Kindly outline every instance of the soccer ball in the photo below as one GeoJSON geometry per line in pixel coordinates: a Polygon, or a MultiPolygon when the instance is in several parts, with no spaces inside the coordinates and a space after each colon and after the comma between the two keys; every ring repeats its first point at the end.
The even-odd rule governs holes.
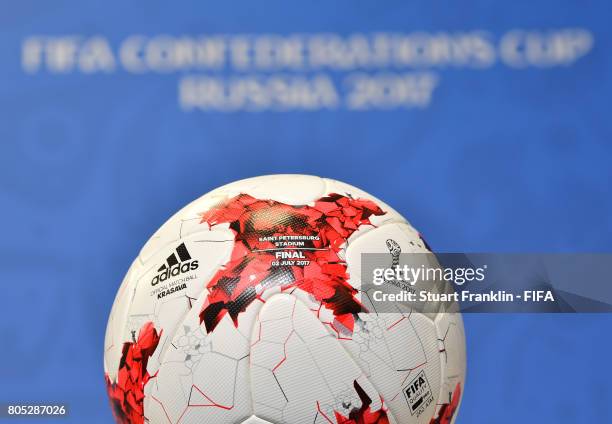
{"type": "Polygon", "coordinates": [[[451,423],[456,419],[465,377],[465,338],[460,313],[420,313],[399,307],[394,313],[377,313],[360,282],[361,253],[430,252],[425,242],[403,217],[379,200],[354,187],[334,180],[302,175],[273,175],[242,180],[219,188],[194,201],[169,219],[147,242],[129,270],[117,294],[107,326],[104,359],[105,379],[114,415],[118,423],[304,424],[451,423]]]}

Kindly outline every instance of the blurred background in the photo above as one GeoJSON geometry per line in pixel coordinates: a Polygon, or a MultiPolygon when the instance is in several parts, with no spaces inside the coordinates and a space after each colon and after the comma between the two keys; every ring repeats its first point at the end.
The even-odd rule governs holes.
{"type": "MultiPolygon", "coordinates": [[[[3,302],[0,311],[0,401],[67,402],[72,410],[68,422],[111,423],[102,367],[103,335],[113,298],[127,268],[149,236],[176,210],[209,190],[233,180],[271,173],[306,173],[335,178],[357,186],[384,200],[406,216],[435,250],[450,252],[610,252],[612,248],[612,121],[610,117],[612,32],[609,24],[612,8],[606,1],[518,1],[499,3],[468,1],[441,4],[422,1],[287,1],[82,2],[24,0],[4,6],[0,18],[0,190],[2,233],[0,240],[3,302]]],[[[612,422],[609,356],[612,315],[483,315],[465,315],[468,350],[468,379],[458,423],[571,423],[612,422]]]]}

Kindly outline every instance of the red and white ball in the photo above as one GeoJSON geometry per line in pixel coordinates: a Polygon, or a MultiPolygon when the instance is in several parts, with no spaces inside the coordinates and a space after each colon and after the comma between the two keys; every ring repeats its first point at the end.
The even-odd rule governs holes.
{"type": "Polygon", "coordinates": [[[169,219],[147,242],[129,270],[119,290],[110,315],[105,339],[104,370],[113,413],[118,423],[317,424],[454,423],[465,380],[465,341],[460,313],[421,314],[413,311],[377,314],[360,286],[360,254],[389,252],[388,239],[404,253],[429,251],[416,230],[398,213],[379,200],[355,187],[333,180],[303,175],[272,175],[230,183],[197,199],[169,219]]]}

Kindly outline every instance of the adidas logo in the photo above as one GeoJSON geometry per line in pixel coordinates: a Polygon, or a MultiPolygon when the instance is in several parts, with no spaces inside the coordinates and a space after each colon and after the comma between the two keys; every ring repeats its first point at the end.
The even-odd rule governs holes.
{"type": "Polygon", "coordinates": [[[183,273],[195,270],[197,269],[199,265],[198,260],[192,260],[191,256],[188,251],[184,243],[181,243],[167,259],[165,264],[161,265],[158,269],[158,273],[151,281],[151,285],[154,286],[161,282],[165,281],[172,277],[177,276],[183,273]]]}

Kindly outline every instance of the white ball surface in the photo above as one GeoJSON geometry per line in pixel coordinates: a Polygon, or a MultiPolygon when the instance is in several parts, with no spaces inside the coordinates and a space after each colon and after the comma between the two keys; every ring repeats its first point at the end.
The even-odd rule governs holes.
{"type": "Polygon", "coordinates": [[[421,314],[416,312],[376,313],[359,287],[361,253],[389,253],[388,239],[392,239],[404,253],[429,251],[424,241],[403,217],[380,200],[346,183],[306,175],[274,175],[247,179],[223,186],[195,200],[170,218],[146,243],[122,282],[109,317],[105,342],[104,363],[107,385],[116,420],[121,423],[310,424],[452,423],[456,418],[465,379],[465,337],[460,313],[421,314]],[[418,406],[410,395],[410,387],[418,388],[418,406]]]}

